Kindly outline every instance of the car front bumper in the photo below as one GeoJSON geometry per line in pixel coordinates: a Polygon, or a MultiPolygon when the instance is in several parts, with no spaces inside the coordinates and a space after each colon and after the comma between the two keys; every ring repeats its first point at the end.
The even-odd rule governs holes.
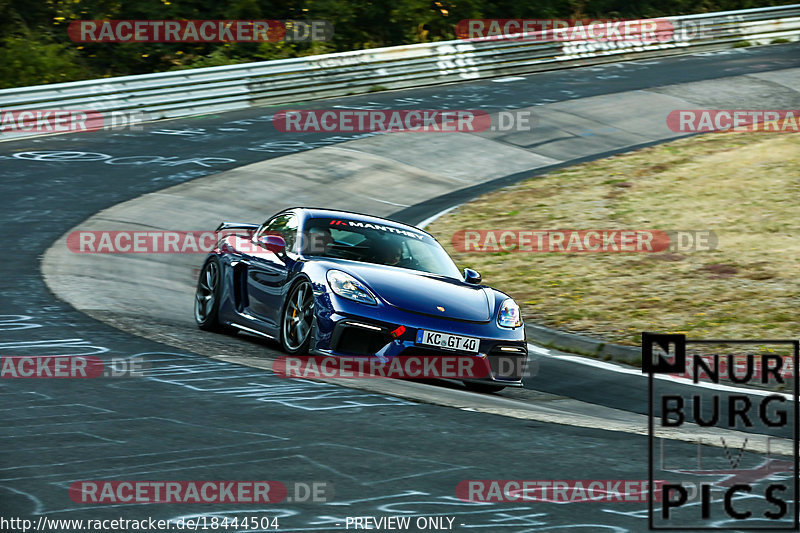
{"type": "Polygon", "coordinates": [[[471,356],[479,359],[484,370],[479,377],[458,377],[463,381],[471,381],[520,387],[527,368],[528,352],[524,327],[502,328],[493,321],[480,323],[452,320],[405,311],[387,305],[371,306],[345,301],[340,298],[331,299],[329,293],[317,296],[315,338],[310,350],[315,355],[352,356],[374,356],[386,362],[397,356],[417,356],[424,357],[447,356],[471,356]],[[477,353],[443,348],[417,343],[417,333],[421,330],[478,338],[479,342],[477,353]]]}

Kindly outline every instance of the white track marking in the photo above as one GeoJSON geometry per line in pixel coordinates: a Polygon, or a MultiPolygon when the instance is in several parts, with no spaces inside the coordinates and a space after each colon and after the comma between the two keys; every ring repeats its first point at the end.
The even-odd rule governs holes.
{"type": "Polygon", "coordinates": [[[440,212],[433,215],[433,216],[429,217],[415,226],[419,228],[423,229],[430,224],[442,216],[446,214],[460,206],[462,204],[458,204],[460,205],[453,206],[440,212]]]}
{"type": "Polygon", "coordinates": [[[550,355],[550,350],[548,349],[537,346],[530,343],[527,344],[529,350],[537,353],[543,355],[550,355]]]}
{"type": "MultiPolygon", "coordinates": [[[[654,377],[659,380],[668,381],[684,385],[692,386],[725,392],[738,393],[744,393],[759,396],[779,395],[791,401],[794,397],[790,394],[738,387],[728,385],[702,382],[694,383],[691,379],[662,374],[656,374],[654,377]]],[[[563,360],[594,367],[609,371],[625,374],[639,376],[647,379],[647,375],[642,373],[640,369],[625,367],[610,363],[573,355],[562,354],[560,355],[550,354],[546,357],[563,360]]],[[[529,344],[529,349],[533,346],[529,344]]]]}

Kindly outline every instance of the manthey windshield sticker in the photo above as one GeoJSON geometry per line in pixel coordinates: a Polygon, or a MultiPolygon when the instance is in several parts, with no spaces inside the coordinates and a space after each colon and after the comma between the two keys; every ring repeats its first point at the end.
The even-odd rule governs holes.
{"type": "Polygon", "coordinates": [[[420,240],[424,240],[424,235],[415,232],[389,226],[346,220],[334,219],[331,220],[329,225],[334,226],[345,226],[362,228],[383,231],[416,238],[420,240]]]}

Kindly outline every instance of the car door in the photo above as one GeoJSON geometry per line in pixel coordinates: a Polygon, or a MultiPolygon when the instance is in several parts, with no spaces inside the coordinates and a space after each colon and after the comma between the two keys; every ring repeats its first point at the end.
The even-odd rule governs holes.
{"type": "Polygon", "coordinates": [[[247,265],[246,287],[248,292],[248,301],[247,313],[264,322],[266,326],[277,331],[280,324],[280,314],[283,302],[283,288],[287,281],[290,270],[297,256],[294,250],[297,242],[298,217],[294,212],[280,214],[268,221],[255,232],[253,246],[255,253],[245,255],[243,259],[247,265]],[[268,234],[279,235],[286,241],[286,252],[279,255],[266,250],[257,244],[257,238],[268,234]]]}

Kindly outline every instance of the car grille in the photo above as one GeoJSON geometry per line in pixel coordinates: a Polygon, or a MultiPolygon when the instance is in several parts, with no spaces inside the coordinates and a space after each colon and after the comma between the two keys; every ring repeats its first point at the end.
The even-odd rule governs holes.
{"type": "Polygon", "coordinates": [[[343,324],[333,349],[337,352],[352,355],[373,355],[392,340],[388,332],[368,329],[349,324],[343,324]]]}

